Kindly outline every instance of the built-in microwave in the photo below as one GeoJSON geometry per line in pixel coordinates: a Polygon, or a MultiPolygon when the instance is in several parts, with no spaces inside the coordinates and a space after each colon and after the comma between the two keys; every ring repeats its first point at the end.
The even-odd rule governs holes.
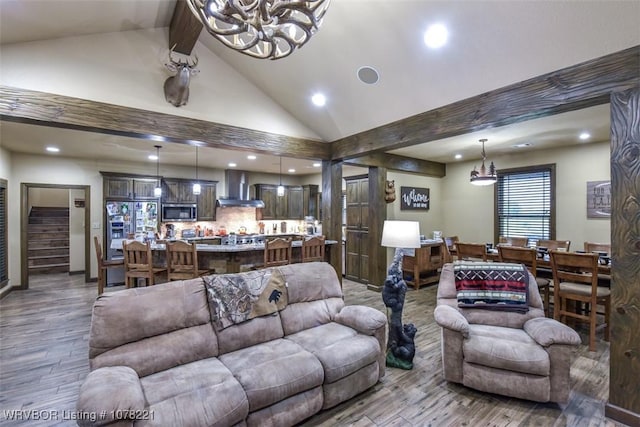
{"type": "Polygon", "coordinates": [[[161,213],[162,211],[162,221],[197,221],[197,208],[196,204],[162,204],[161,213]]]}

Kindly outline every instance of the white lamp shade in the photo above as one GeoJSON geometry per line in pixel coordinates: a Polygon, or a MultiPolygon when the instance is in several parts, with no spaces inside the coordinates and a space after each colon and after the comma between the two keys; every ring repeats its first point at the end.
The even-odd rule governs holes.
{"type": "Polygon", "coordinates": [[[381,244],[382,246],[396,248],[420,248],[420,237],[419,222],[415,221],[407,221],[385,220],[384,223],[381,244]]]}

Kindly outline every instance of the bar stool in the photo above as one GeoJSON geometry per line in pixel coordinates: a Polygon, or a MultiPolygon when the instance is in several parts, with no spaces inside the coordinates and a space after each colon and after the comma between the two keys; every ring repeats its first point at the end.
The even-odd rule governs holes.
{"type": "Polygon", "coordinates": [[[215,273],[215,269],[199,269],[196,243],[192,244],[182,241],[166,242],[167,277],[168,281],[179,280],[186,280],[198,277],[202,275],[215,273]]]}
{"type": "Polygon", "coordinates": [[[274,240],[265,240],[264,261],[263,268],[269,267],[286,265],[291,262],[292,254],[292,239],[276,238],[274,240]]]}
{"type": "Polygon", "coordinates": [[[325,261],[325,236],[313,236],[313,237],[304,239],[302,243],[302,262],[325,261]]]}
{"type": "Polygon", "coordinates": [[[98,270],[98,295],[101,295],[104,291],[106,284],[107,269],[112,268],[116,268],[124,266],[124,259],[111,260],[103,259],[102,249],[101,245],[97,236],[94,236],[94,244],[97,258],[98,270]]]}
{"type": "Polygon", "coordinates": [[[163,273],[168,270],[163,267],[154,267],[151,247],[149,242],[144,243],[135,241],[129,243],[123,242],[124,261],[125,269],[125,282],[127,288],[131,287],[131,279],[144,278],[147,286],[155,285],[155,274],[163,273]]]}

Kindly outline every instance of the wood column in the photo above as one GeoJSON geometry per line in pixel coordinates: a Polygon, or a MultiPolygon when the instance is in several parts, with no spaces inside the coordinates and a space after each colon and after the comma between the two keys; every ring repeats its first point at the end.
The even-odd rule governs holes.
{"type": "Polygon", "coordinates": [[[369,283],[368,288],[372,290],[381,291],[386,276],[387,264],[387,248],[380,245],[384,220],[387,218],[386,203],[384,199],[387,169],[380,167],[370,167],[369,170],[369,242],[370,246],[369,253],[369,283]]]}
{"type": "Polygon", "coordinates": [[[640,86],[629,90],[611,94],[611,170],[612,216],[611,220],[612,246],[612,270],[610,334],[610,363],[609,400],[605,408],[605,416],[632,426],[640,426],[640,341],[637,336],[640,325],[640,86]]]}
{"type": "Polygon", "coordinates": [[[336,271],[342,284],[343,265],[342,264],[342,162],[324,160],[322,164],[322,230],[327,240],[337,240],[339,244],[330,246],[330,262],[336,271]]]}

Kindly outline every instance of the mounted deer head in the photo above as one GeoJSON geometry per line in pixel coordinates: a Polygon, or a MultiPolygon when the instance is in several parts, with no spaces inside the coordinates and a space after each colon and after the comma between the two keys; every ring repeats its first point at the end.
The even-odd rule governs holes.
{"type": "Polygon", "coordinates": [[[164,81],[164,93],[167,101],[176,107],[188,104],[189,94],[189,90],[190,76],[196,74],[200,71],[195,68],[198,62],[196,55],[193,64],[189,63],[189,59],[175,61],[172,56],[175,45],[169,50],[169,62],[164,65],[175,74],[164,81]]]}

